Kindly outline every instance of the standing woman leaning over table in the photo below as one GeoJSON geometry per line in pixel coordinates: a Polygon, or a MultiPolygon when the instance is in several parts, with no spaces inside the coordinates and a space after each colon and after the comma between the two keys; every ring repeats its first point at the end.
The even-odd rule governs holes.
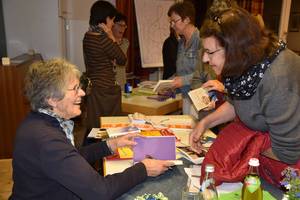
{"type": "Polygon", "coordinates": [[[201,151],[200,138],[205,130],[219,124],[235,120],[223,129],[205,157],[204,163],[212,163],[216,165],[215,175],[218,182],[225,181],[229,182],[242,180],[247,172],[249,158],[256,157],[260,159],[260,175],[272,184],[278,185],[281,178],[281,171],[288,165],[299,168],[300,166],[300,57],[286,47],[286,44],[278,39],[274,34],[262,27],[254,17],[242,8],[237,7],[222,11],[205,20],[200,32],[203,39],[204,54],[202,59],[210,65],[218,76],[220,75],[230,98],[212,113],[201,120],[190,135],[190,143],[196,149],[201,151]]]}
{"type": "Polygon", "coordinates": [[[112,32],[112,28],[117,11],[113,5],[106,1],[96,1],[92,6],[90,11],[89,30],[85,34],[83,41],[83,50],[87,76],[91,80],[92,86],[90,94],[87,94],[87,128],[99,127],[99,116],[113,116],[121,114],[121,88],[117,83],[115,77],[115,64],[121,65],[125,65],[127,60],[126,56],[118,44],[112,32]]]}
{"type": "Polygon", "coordinates": [[[112,154],[118,147],[135,145],[133,138],[138,134],[131,134],[99,142],[82,147],[78,149],[74,146],[74,139],[73,132],[74,124],[71,119],[81,114],[80,105],[85,94],[79,82],[80,72],[77,67],[62,59],[54,59],[40,62],[31,65],[25,80],[25,93],[31,105],[32,111],[21,124],[17,131],[13,155],[13,186],[11,200],[17,199],[28,200],[36,199],[43,200],[55,200],[59,199],[70,200],[86,199],[85,200],[115,199],[132,188],[136,185],[146,180],[147,176],[158,176],[167,170],[173,164],[167,161],[151,159],[145,159],[138,163],[128,168],[121,173],[118,173],[104,177],[92,168],[89,163],[93,163],[101,158],[112,154]]]}

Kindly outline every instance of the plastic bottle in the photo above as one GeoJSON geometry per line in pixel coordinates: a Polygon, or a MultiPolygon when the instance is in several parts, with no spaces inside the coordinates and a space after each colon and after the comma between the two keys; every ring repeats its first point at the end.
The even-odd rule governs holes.
{"type": "Polygon", "coordinates": [[[124,86],[124,89],[125,97],[130,97],[132,92],[132,85],[131,87],[130,83],[126,83],[124,86]]]}
{"type": "Polygon", "coordinates": [[[218,194],[215,185],[215,181],[213,177],[213,173],[215,170],[214,165],[210,164],[207,164],[205,167],[205,177],[202,183],[201,187],[202,195],[204,200],[218,200],[218,194]]]}
{"type": "Polygon", "coordinates": [[[259,161],[257,158],[251,158],[249,161],[249,171],[246,177],[245,177],[243,186],[242,191],[242,200],[262,200],[263,198],[263,194],[261,186],[261,183],[258,171],[259,161]]]}

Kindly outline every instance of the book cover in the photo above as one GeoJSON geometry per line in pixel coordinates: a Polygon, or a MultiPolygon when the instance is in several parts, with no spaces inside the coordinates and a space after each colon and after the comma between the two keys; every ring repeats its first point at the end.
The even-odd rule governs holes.
{"type": "Polygon", "coordinates": [[[191,147],[177,147],[178,151],[183,155],[183,157],[192,162],[195,164],[201,164],[203,162],[205,155],[205,151],[203,151],[199,154],[191,149],[191,147]]]}
{"type": "Polygon", "coordinates": [[[201,88],[196,88],[198,89],[191,90],[188,94],[194,105],[197,111],[199,111],[207,107],[209,107],[208,106],[210,102],[210,98],[208,93],[205,89],[201,88]]]}
{"type": "Polygon", "coordinates": [[[173,86],[173,80],[159,80],[155,86],[153,90],[153,92],[159,92],[164,90],[171,89],[173,86]]]}
{"type": "Polygon", "coordinates": [[[109,137],[117,137],[123,135],[125,135],[131,133],[140,133],[140,129],[136,127],[132,126],[127,126],[127,127],[111,128],[109,128],[106,130],[109,137]]]}
{"type": "Polygon", "coordinates": [[[133,148],[133,160],[134,162],[138,162],[148,157],[149,158],[157,159],[162,160],[175,160],[176,158],[176,147],[175,143],[176,139],[175,136],[150,136],[146,137],[138,137],[134,138],[135,142],[137,142],[137,143],[133,148]]]}

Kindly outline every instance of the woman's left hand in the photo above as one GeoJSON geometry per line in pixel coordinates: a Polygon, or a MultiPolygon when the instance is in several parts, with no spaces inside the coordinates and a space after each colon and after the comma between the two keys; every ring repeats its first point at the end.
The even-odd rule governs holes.
{"type": "Polygon", "coordinates": [[[114,151],[118,150],[117,149],[117,148],[122,147],[128,146],[131,147],[137,144],[134,142],[134,138],[136,137],[140,137],[141,135],[137,133],[130,133],[116,138],[112,138],[108,140],[107,141],[107,145],[114,151]]]}

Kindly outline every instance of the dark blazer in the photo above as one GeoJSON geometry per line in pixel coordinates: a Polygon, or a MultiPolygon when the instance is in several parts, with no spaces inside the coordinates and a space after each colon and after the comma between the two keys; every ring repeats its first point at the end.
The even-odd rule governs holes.
{"type": "Polygon", "coordinates": [[[174,34],[170,34],[170,36],[164,41],[163,46],[162,55],[163,53],[163,62],[164,66],[163,71],[163,79],[167,79],[169,78],[176,73],[176,63],[177,55],[178,41],[175,35],[174,34]]]}
{"type": "Polygon", "coordinates": [[[78,150],[74,147],[66,137],[65,134],[56,119],[46,114],[32,112],[22,123],[17,132],[13,156],[13,180],[14,182],[12,194],[10,199],[47,199],[51,200],[64,199],[114,199],[132,188],[146,179],[147,175],[145,167],[141,162],[127,169],[122,173],[111,175],[104,177],[100,175],[93,169],[90,164],[101,157],[111,154],[105,142],[101,142],[90,145],[78,150]]]}

